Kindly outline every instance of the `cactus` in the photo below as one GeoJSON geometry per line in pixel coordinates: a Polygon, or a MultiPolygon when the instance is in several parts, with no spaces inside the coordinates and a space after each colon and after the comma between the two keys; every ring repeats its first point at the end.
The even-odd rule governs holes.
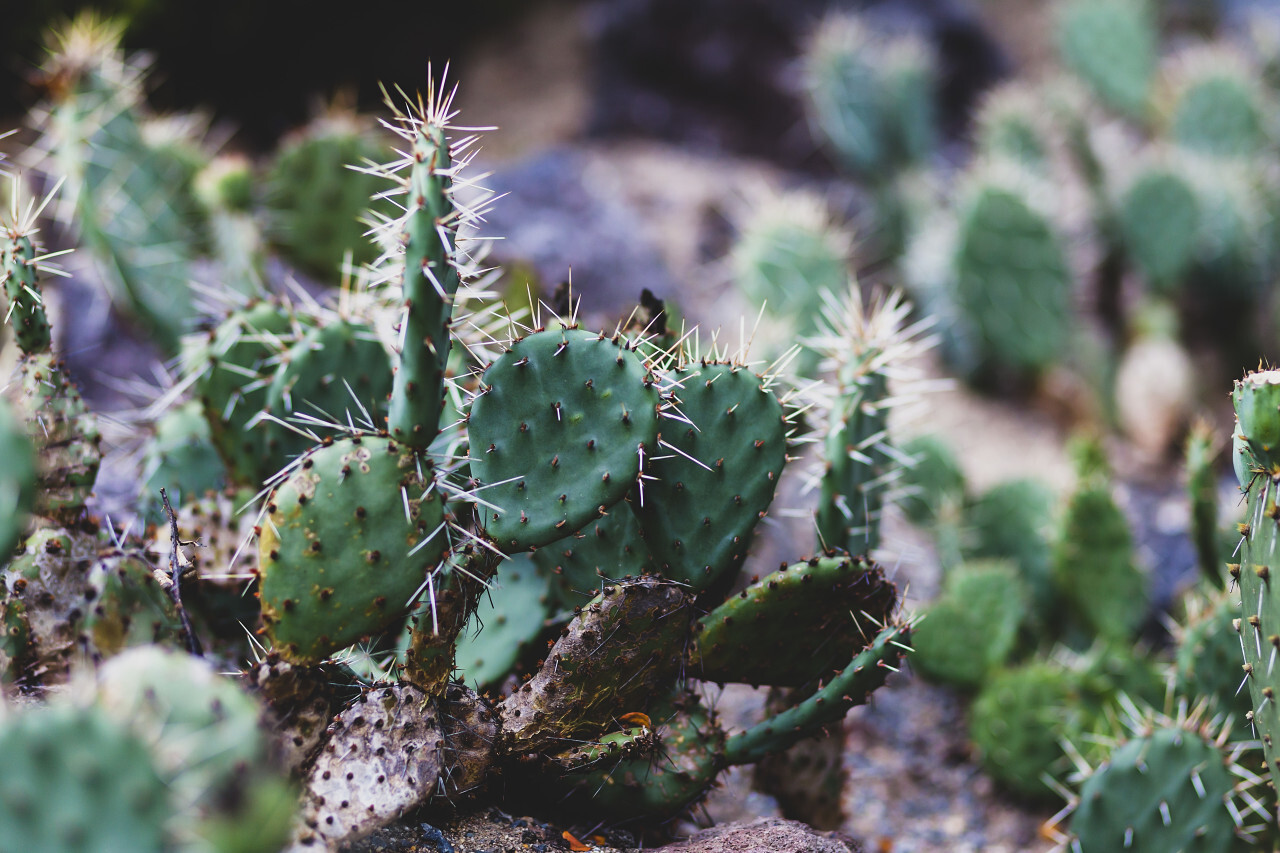
{"type": "Polygon", "coordinates": [[[1220,158],[1245,158],[1259,153],[1271,140],[1267,117],[1271,112],[1255,71],[1247,66],[1247,61],[1242,55],[1226,50],[1209,50],[1181,56],[1174,86],[1176,92],[1168,132],[1177,145],[1195,153],[1220,158]]]}
{"type": "Polygon", "coordinates": [[[1187,165],[1174,160],[1167,163],[1154,162],[1140,171],[1120,199],[1118,214],[1126,249],[1153,289],[1158,292],[1168,292],[1178,285],[1193,261],[1200,227],[1200,199],[1195,187],[1186,177],[1187,165]]]}
{"type": "Polygon", "coordinates": [[[159,500],[160,489],[165,488],[179,506],[202,497],[207,492],[220,490],[226,486],[226,468],[212,441],[209,423],[198,400],[190,400],[165,412],[155,423],[153,439],[146,446],[140,478],[142,484],[140,492],[144,515],[152,524],[164,521],[159,500]]]}
{"type": "Polygon", "coordinates": [[[1125,848],[1140,851],[1194,850],[1227,851],[1240,849],[1240,840],[1250,840],[1261,830],[1261,823],[1246,824],[1246,820],[1260,818],[1261,806],[1250,789],[1260,780],[1235,762],[1239,752],[1227,748],[1224,735],[1197,710],[1174,719],[1156,717],[1145,721],[1130,721],[1131,735],[1113,749],[1104,764],[1086,770],[1070,822],[1071,837],[1063,846],[1084,853],[1125,848]]]}
{"type": "MultiPolygon", "coordinates": [[[[378,250],[364,235],[368,226],[363,223],[371,199],[387,187],[378,175],[370,173],[367,166],[384,158],[387,145],[367,126],[371,123],[337,102],[298,131],[285,139],[265,175],[267,208],[272,239],[303,269],[325,281],[333,280],[348,253],[352,264],[357,266],[374,262],[378,250]]],[[[375,209],[390,216],[395,208],[381,198],[375,209]]]]}
{"type": "Polygon", "coordinates": [[[1029,594],[1030,622],[1033,627],[1054,629],[1061,619],[1061,603],[1052,578],[1052,550],[1051,545],[1053,496],[1043,483],[1032,479],[1017,479],[996,484],[964,506],[960,525],[960,553],[965,560],[995,559],[1011,561],[1029,594]]]}
{"type": "Polygon", "coordinates": [[[1238,550],[1239,562],[1228,568],[1239,585],[1243,617],[1237,625],[1252,708],[1251,723],[1263,745],[1266,768],[1274,774],[1279,767],[1276,739],[1280,737],[1280,712],[1276,707],[1276,659],[1280,645],[1280,617],[1270,581],[1277,534],[1275,484],[1280,468],[1280,456],[1275,452],[1280,443],[1280,371],[1257,371],[1237,380],[1232,393],[1236,416],[1233,449],[1240,488],[1247,494],[1248,513],[1240,528],[1243,537],[1238,550]]]}
{"type": "Polygon", "coordinates": [[[1134,562],[1133,546],[1128,522],[1110,494],[1109,476],[1101,447],[1084,438],[1078,448],[1078,485],[1069,500],[1059,524],[1053,547],[1053,580],[1068,604],[1071,617],[1091,635],[1123,642],[1132,639],[1147,616],[1147,594],[1145,577],[1134,562]]]}
{"type": "Polygon", "coordinates": [[[1175,687],[1178,694],[1209,703],[1210,710],[1230,724],[1235,740],[1249,736],[1248,718],[1253,706],[1248,691],[1241,690],[1241,636],[1234,624],[1239,618],[1240,602],[1233,593],[1219,591],[1210,596],[1199,595],[1189,598],[1185,619],[1175,626],[1174,634],[1177,643],[1174,661],[1175,687]]]}
{"type": "Polygon", "coordinates": [[[1056,40],[1061,57],[1105,103],[1137,118],[1142,118],[1148,107],[1149,95],[1156,72],[1158,41],[1154,18],[1146,0],[1070,0],[1061,5],[1056,23],[1056,40]]]}
{"type": "Polygon", "coordinates": [[[814,124],[844,162],[854,172],[873,180],[882,179],[885,173],[929,158],[934,144],[933,60],[930,48],[915,36],[886,37],[873,33],[859,18],[847,15],[831,15],[821,23],[807,52],[805,87],[814,124]]]}
{"type": "Polygon", "coordinates": [[[1201,576],[1219,590],[1225,586],[1225,556],[1221,547],[1221,537],[1219,529],[1219,504],[1217,463],[1221,447],[1207,421],[1201,419],[1193,422],[1186,437],[1185,454],[1187,477],[1187,492],[1191,507],[1191,532],[1201,576]]]}
{"type": "Polygon", "coordinates": [[[1051,155],[1048,112],[1043,102],[1043,93],[1027,85],[1014,82],[1001,85],[986,95],[974,116],[975,134],[975,149],[980,157],[991,159],[999,158],[1016,162],[1033,171],[1044,172],[1050,166],[1051,155]]]}
{"type": "Polygon", "coordinates": [[[188,270],[199,243],[191,185],[194,175],[190,165],[147,139],[141,91],[146,68],[140,58],[124,58],[120,45],[121,26],[85,13],[54,36],[43,72],[51,98],[42,123],[42,146],[48,155],[47,171],[66,182],[68,203],[58,209],[63,220],[72,219],[82,241],[96,262],[114,302],[140,321],[166,354],[176,353],[180,337],[197,317],[188,270]]]}
{"type": "Polygon", "coordinates": [[[31,443],[7,404],[0,398],[0,457],[6,461],[0,472],[0,555],[9,555],[20,540],[33,500],[36,482],[36,461],[31,443]]]}
{"type": "Polygon", "coordinates": [[[656,480],[643,485],[638,500],[630,504],[640,519],[642,534],[662,573],[668,578],[689,584],[694,591],[704,589],[742,565],[755,527],[771,503],[786,460],[788,427],[782,405],[770,388],[770,381],[740,364],[703,359],[700,363],[670,372],[668,381],[675,386],[676,405],[684,420],[665,428],[652,469],[656,480]],[[714,495],[730,496],[726,505],[713,506],[714,495]]]}
{"type": "Polygon", "coordinates": [[[957,566],[948,573],[942,596],[930,605],[913,636],[913,666],[929,680],[971,691],[981,687],[988,674],[1005,663],[1013,650],[1020,626],[1026,621],[1029,609],[1027,589],[1011,564],[999,562],[974,562],[957,566]]]}
{"type": "Polygon", "coordinates": [[[548,583],[530,556],[521,554],[500,566],[497,573],[498,579],[471,616],[469,626],[458,639],[455,653],[460,677],[470,683],[484,686],[494,684],[514,670],[516,663],[528,655],[550,615],[548,583]]]}

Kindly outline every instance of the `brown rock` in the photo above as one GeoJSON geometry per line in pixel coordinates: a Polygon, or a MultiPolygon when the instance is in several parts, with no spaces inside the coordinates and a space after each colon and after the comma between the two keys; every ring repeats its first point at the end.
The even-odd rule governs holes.
{"type": "Polygon", "coordinates": [[[754,822],[729,824],[700,831],[687,839],[657,849],[663,853],[863,853],[864,849],[858,842],[839,833],[819,833],[802,823],[774,818],[764,818],[754,822]]]}

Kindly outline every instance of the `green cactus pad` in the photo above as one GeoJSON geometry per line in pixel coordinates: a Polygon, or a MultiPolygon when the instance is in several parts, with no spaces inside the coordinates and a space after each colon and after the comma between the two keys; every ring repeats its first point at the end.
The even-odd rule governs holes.
{"type": "Polygon", "coordinates": [[[125,552],[114,552],[101,555],[89,572],[88,581],[95,597],[86,606],[83,632],[94,652],[105,657],[115,656],[126,648],[175,639],[181,636],[181,624],[171,598],[154,576],[154,566],[137,554],[125,552]]]}
{"type": "Polygon", "coordinates": [[[1084,630],[1095,636],[1123,642],[1132,639],[1147,616],[1147,581],[1134,559],[1134,549],[1128,521],[1113,499],[1105,476],[1085,479],[1070,497],[1061,519],[1053,547],[1052,577],[1055,585],[1068,605],[1071,619],[1077,620],[1084,630]]]}
{"type": "Polygon", "coordinates": [[[266,404],[269,372],[267,363],[284,349],[294,327],[295,319],[291,311],[274,302],[260,301],[231,314],[211,333],[203,350],[197,353],[188,369],[196,373],[195,389],[209,424],[213,443],[226,464],[228,473],[237,484],[257,486],[275,473],[285,462],[271,446],[273,434],[270,424],[254,425],[266,404]]]}
{"type": "Polygon", "coordinates": [[[1036,371],[1046,367],[1061,354],[1067,342],[1071,292],[1071,278],[1062,241],[1048,218],[1031,205],[1025,179],[993,180],[978,174],[960,209],[959,242],[955,260],[955,300],[977,342],[979,375],[1000,366],[1017,371],[1036,371]]]}
{"type": "MultiPolygon", "coordinates": [[[[294,262],[324,281],[335,281],[347,251],[356,267],[376,260],[377,248],[364,235],[368,226],[359,220],[367,216],[371,198],[387,189],[385,182],[376,175],[354,171],[349,166],[365,167],[372,162],[380,162],[387,156],[388,146],[378,140],[367,125],[372,125],[353,114],[333,110],[284,140],[266,175],[266,197],[273,239],[294,262]]],[[[382,198],[375,206],[382,214],[394,215],[395,207],[382,198]]]]}
{"type": "Polygon", "coordinates": [[[866,555],[879,546],[879,521],[884,502],[884,491],[897,464],[887,445],[887,413],[881,402],[888,396],[888,378],[883,371],[871,370],[858,376],[844,387],[830,415],[824,450],[826,466],[822,476],[820,499],[815,518],[819,541],[824,548],[866,555]]]}
{"type": "Polygon", "coordinates": [[[483,392],[473,402],[470,415],[471,471],[483,486],[477,495],[487,504],[480,507],[486,534],[505,551],[512,552],[552,543],[577,530],[621,500],[638,480],[644,455],[656,452],[659,397],[642,361],[621,341],[575,329],[539,332],[518,341],[483,373],[483,392]]]}
{"type": "Polygon", "coordinates": [[[602,583],[624,577],[653,573],[656,569],[647,544],[643,540],[640,524],[630,507],[631,502],[639,498],[634,493],[621,504],[616,504],[600,518],[588,523],[578,532],[534,551],[532,557],[535,564],[549,575],[552,592],[558,605],[566,607],[580,605],[598,594],[602,583]]]}
{"type": "MultiPolygon", "coordinates": [[[[358,427],[368,418],[363,428],[376,430],[384,428],[392,379],[390,358],[372,328],[364,323],[346,319],[338,319],[309,331],[285,353],[267,391],[266,410],[278,419],[288,422],[295,415],[308,415],[347,424],[347,413],[358,427]]],[[[290,430],[278,430],[279,446],[271,448],[276,458],[289,461],[315,445],[309,436],[290,430]]]]}
{"type": "Polygon", "coordinates": [[[412,140],[412,162],[406,188],[405,214],[397,223],[397,238],[404,246],[402,289],[404,314],[401,323],[402,346],[395,373],[388,417],[390,435],[419,449],[427,449],[438,435],[443,407],[444,377],[451,348],[450,325],[454,300],[463,279],[456,239],[461,214],[453,195],[454,165],[443,124],[429,120],[425,122],[411,121],[402,133],[412,140]]]}
{"type": "Polygon", "coordinates": [[[448,537],[443,528],[443,501],[431,482],[431,464],[395,441],[373,436],[356,436],[319,447],[306,454],[288,479],[271,493],[259,543],[262,612],[268,635],[286,660],[301,663],[315,662],[363,637],[381,631],[403,618],[425,578],[447,549],[448,537]]]}
{"type": "Polygon", "coordinates": [[[891,620],[898,603],[897,589],[884,576],[883,569],[862,559],[847,557],[824,557],[796,563],[763,577],[701,618],[694,633],[698,644],[689,663],[689,674],[709,681],[795,686],[839,672],[879,632],[879,626],[891,620]],[[795,630],[798,624],[805,625],[802,634],[795,630]]]}
{"type": "Polygon", "coordinates": [[[1221,450],[1215,430],[1206,420],[1195,420],[1188,432],[1185,447],[1187,478],[1187,493],[1191,508],[1191,537],[1196,549],[1198,563],[1202,577],[1219,589],[1224,586],[1226,557],[1231,553],[1221,547],[1222,535],[1219,525],[1218,464],[1221,450]]]}
{"type": "Polygon", "coordinates": [[[1221,749],[1204,733],[1175,725],[1159,727],[1116,748],[1108,761],[1087,777],[1080,790],[1079,804],[1070,821],[1073,848],[1085,853],[1126,850],[1138,853],[1164,853],[1177,850],[1186,853],[1224,853],[1239,849],[1234,792],[1237,779],[1231,772],[1221,749]]]}
{"type": "Polygon", "coordinates": [[[0,721],[0,753],[5,756],[5,772],[0,780],[0,835],[6,849],[64,853],[83,850],[126,850],[141,853],[161,853],[175,849],[167,824],[173,809],[169,788],[156,771],[150,751],[141,740],[99,711],[62,705],[31,709],[0,721]]]}
{"type": "Polygon", "coordinates": [[[24,356],[19,363],[17,396],[9,398],[24,415],[37,455],[39,470],[33,512],[63,524],[70,524],[82,517],[101,463],[100,435],[96,419],[67,375],[64,365],[49,354],[24,356]]]}
{"type": "Polygon", "coordinates": [[[1280,369],[1252,373],[1235,383],[1232,396],[1237,418],[1237,433],[1247,445],[1253,464],[1243,466],[1248,476],[1240,476],[1240,466],[1237,466],[1237,475],[1242,487],[1248,487],[1254,480],[1252,469],[1256,466],[1269,474],[1280,473],[1280,417],[1276,416],[1280,408],[1280,369]]]}
{"type": "MultiPolygon", "coordinates": [[[[260,726],[262,712],[257,702],[232,679],[217,673],[210,663],[183,653],[149,645],[129,650],[104,664],[99,673],[97,703],[107,714],[153,745],[154,765],[181,803],[189,805],[191,817],[207,816],[235,802],[234,795],[251,782],[276,775],[270,761],[268,732],[260,726]]],[[[289,810],[273,829],[277,839],[287,833],[289,810]]],[[[271,828],[263,826],[264,834],[273,835],[271,828]]]]}
{"type": "Polygon", "coordinates": [[[603,765],[611,771],[621,761],[652,757],[658,741],[648,726],[639,726],[601,736],[597,742],[577,746],[568,751],[551,757],[564,771],[577,772],[593,768],[598,769],[603,765]]]}
{"type": "Polygon", "coordinates": [[[47,352],[51,345],[50,327],[45,313],[35,260],[36,250],[29,236],[17,236],[10,234],[0,247],[0,279],[6,299],[6,312],[19,347],[25,353],[47,352]]]}
{"type": "Polygon", "coordinates": [[[1211,599],[1196,598],[1188,606],[1188,615],[1184,624],[1175,629],[1177,644],[1175,655],[1175,686],[1179,695],[1212,700],[1216,712],[1226,716],[1236,737],[1250,737],[1247,715],[1252,709],[1252,700],[1247,690],[1241,690],[1242,666],[1241,634],[1234,625],[1240,617],[1240,601],[1237,593],[1221,591],[1211,599]]]}
{"type": "Polygon", "coordinates": [[[1061,6],[1057,22],[1056,40],[1063,59],[1108,105],[1140,118],[1147,109],[1148,98],[1157,65],[1158,35],[1154,21],[1145,3],[1131,0],[1072,0],[1061,6]]]}
{"type": "Polygon", "coordinates": [[[1119,204],[1120,224],[1126,246],[1133,259],[1155,289],[1166,292],[1177,285],[1193,261],[1198,237],[1200,213],[1197,193],[1182,171],[1172,167],[1155,166],[1144,170],[1126,191],[1119,204]]]}
{"type": "Polygon", "coordinates": [[[1276,476],[1280,474],[1275,447],[1280,436],[1280,371],[1253,372],[1235,383],[1233,395],[1237,417],[1236,433],[1264,471],[1243,481],[1248,500],[1248,515],[1241,529],[1244,536],[1238,552],[1240,563],[1232,571],[1238,583],[1243,610],[1239,630],[1253,713],[1252,724],[1263,745],[1267,768],[1273,773],[1280,771],[1280,710],[1275,697],[1280,684],[1280,596],[1273,581],[1280,569],[1276,555],[1280,548],[1276,531],[1280,528],[1276,476]]]}
{"type": "Polygon", "coordinates": [[[21,424],[4,400],[0,398],[0,458],[5,462],[0,467],[0,562],[5,561],[21,539],[36,489],[36,460],[32,445],[21,424]]]}
{"type": "Polygon", "coordinates": [[[1031,479],[1015,479],[994,485],[964,507],[961,523],[961,553],[964,559],[1007,559],[1012,561],[1030,596],[1034,624],[1042,628],[1055,626],[1060,620],[1061,603],[1052,576],[1052,532],[1054,496],[1044,483],[1031,479]]]}
{"type": "Polygon", "coordinates": [[[1267,142],[1267,112],[1261,101],[1261,95],[1254,80],[1243,74],[1209,68],[1187,80],[1173,108],[1170,132],[1177,144],[1191,151],[1215,157],[1247,157],[1258,153],[1267,142]]]}
{"type": "Polygon", "coordinates": [[[728,765],[756,763],[767,754],[785,749],[805,738],[818,734],[826,727],[840,722],[850,708],[864,704],[869,700],[872,692],[882,686],[910,646],[911,629],[908,625],[895,623],[884,626],[871,642],[838,673],[819,689],[798,704],[744,731],[732,735],[726,740],[723,762],[728,765]]]}
{"type": "Polygon", "coordinates": [[[212,442],[210,429],[199,400],[190,400],[168,411],[156,421],[154,438],[147,444],[142,464],[140,505],[149,523],[162,524],[165,520],[159,489],[164,488],[175,508],[185,503],[200,499],[206,492],[221,490],[227,483],[226,467],[212,442]]]}
{"type": "Polygon", "coordinates": [[[1005,663],[1013,649],[1019,628],[1028,615],[1027,592],[1013,565],[1005,562],[975,562],[958,566],[947,575],[944,595],[926,609],[926,614],[914,632],[911,664],[928,680],[970,691],[980,687],[988,673],[1005,663]]]}
{"type": "Polygon", "coordinates": [[[665,576],[701,591],[717,578],[743,565],[755,528],[768,509],[786,461],[788,427],[781,404],[759,375],[740,365],[706,363],[671,374],[679,411],[687,421],[671,417],[662,421],[661,440],[652,468],[654,480],[645,480],[640,498],[631,502],[653,556],[665,576]]]}
{"type": "Polygon", "coordinates": [[[1007,790],[1029,799],[1050,800],[1055,794],[1042,780],[1042,776],[1059,774],[1065,759],[1061,743],[1064,738],[1077,739],[1081,728],[1079,675],[1051,661],[1038,661],[1021,667],[999,671],[987,681],[970,707],[969,735],[978,753],[983,769],[1007,790]]]}
{"type": "Polygon", "coordinates": [[[649,578],[607,586],[573,619],[550,650],[540,671],[500,705],[505,749],[514,754],[561,751],[566,740],[594,740],[612,727],[615,719],[632,711],[645,711],[655,692],[664,688],[679,671],[692,617],[688,598],[676,584],[649,578]]]}
{"type": "Polygon", "coordinates": [[[550,613],[547,579],[528,555],[520,554],[499,565],[495,584],[481,599],[468,625],[456,643],[455,654],[460,676],[468,683],[484,686],[494,685],[511,672],[519,659],[527,653],[543,629],[544,622],[550,613]]]}

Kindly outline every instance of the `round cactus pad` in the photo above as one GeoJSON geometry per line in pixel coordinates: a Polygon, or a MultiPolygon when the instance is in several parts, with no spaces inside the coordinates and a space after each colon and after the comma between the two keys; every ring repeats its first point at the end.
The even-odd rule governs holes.
{"type": "Polygon", "coordinates": [[[516,342],[487,369],[483,377],[484,390],[473,402],[470,419],[472,472],[482,485],[479,495],[487,535],[504,550],[512,552],[548,544],[577,531],[623,498],[637,481],[644,449],[656,445],[659,397],[642,361],[619,340],[575,329],[538,332],[516,342]]]}
{"type": "Polygon", "coordinates": [[[1280,417],[1276,416],[1280,408],[1280,370],[1268,370],[1251,373],[1246,378],[1235,383],[1233,398],[1238,420],[1238,431],[1244,439],[1256,462],[1265,470],[1272,473],[1280,471],[1280,417]]]}
{"type": "Polygon", "coordinates": [[[443,501],[431,485],[430,464],[401,444],[382,437],[357,436],[314,449],[303,458],[292,475],[271,494],[259,544],[262,612],[267,631],[277,650],[290,662],[315,662],[367,635],[386,629],[407,612],[410,601],[448,546],[443,529],[443,501]]]}

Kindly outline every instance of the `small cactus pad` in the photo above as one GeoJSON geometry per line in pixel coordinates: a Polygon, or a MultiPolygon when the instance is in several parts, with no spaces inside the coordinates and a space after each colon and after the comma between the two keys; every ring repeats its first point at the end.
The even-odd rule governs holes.
{"type": "Polygon", "coordinates": [[[83,631],[94,653],[105,656],[114,656],[128,647],[141,646],[180,636],[181,624],[170,597],[154,576],[154,566],[136,553],[117,551],[101,555],[89,572],[88,581],[95,597],[87,603],[83,631]]]}
{"type": "Polygon", "coordinates": [[[645,539],[664,576],[700,590],[710,585],[716,578],[743,565],[754,529],[769,507],[786,460],[788,427],[781,404],[762,378],[746,367],[733,364],[705,363],[674,374],[669,378],[676,387],[677,407],[684,418],[664,418],[651,481],[645,480],[640,498],[630,504],[640,520],[645,539]]]}
{"type": "Polygon", "coordinates": [[[175,849],[166,824],[173,811],[169,788],[156,772],[151,754],[142,741],[98,710],[59,705],[30,709],[0,721],[0,752],[4,757],[5,772],[0,780],[0,838],[6,851],[62,853],[85,850],[123,850],[154,853],[175,849]]]}
{"type": "Polygon", "coordinates": [[[213,444],[209,425],[198,400],[190,400],[168,411],[155,422],[155,438],[147,444],[142,464],[140,502],[148,522],[159,524],[165,520],[159,489],[165,489],[175,507],[201,499],[207,491],[218,491],[226,485],[226,467],[213,444]]]}
{"type": "Polygon", "coordinates": [[[570,623],[549,652],[540,671],[500,705],[506,749],[515,754],[561,750],[566,740],[594,740],[611,727],[615,718],[632,711],[645,711],[644,704],[679,671],[692,613],[686,594],[675,584],[650,578],[607,586],[570,623]]]}
{"type": "Polygon", "coordinates": [[[1057,25],[1058,48],[1065,62],[1110,106],[1140,117],[1145,112],[1150,88],[1156,72],[1158,39],[1155,23],[1144,3],[1127,0],[1071,0],[1061,5],[1057,25]]]}
{"type": "Polygon", "coordinates": [[[19,678],[29,660],[31,652],[31,632],[26,616],[26,608],[21,600],[9,598],[0,598],[0,685],[10,684],[19,678]]]}
{"type": "MultiPolygon", "coordinates": [[[[361,322],[339,319],[310,330],[285,353],[268,389],[265,407],[273,416],[287,422],[294,415],[306,415],[347,423],[346,413],[358,424],[367,419],[366,429],[380,429],[384,426],[392,380],[390,358],[372,328],[361,322]]],[[[287,462],[316,444],[308,435],[290,430],[279,430],[278,435],[279,447],[273,447],[273,457],[287,462]]]]}
{"type": "Polygon", "coordinates": [[[1083,853],[1130,850],[1140,853],[1166,853],[1173,850],[1188,853],[1227,853],[1238,848],[1237,823],[1238,807],[1233,803],[1236,781],[1222,749],[1202,732],[1167,724],[1123,744],[1084,781],[1070,825],[1074,848],[1083,853]]]}
{"type": "Polygon", "coordinates": [[[101,438],[95,418],[68,377],[64,365],[48,354],[26,356],[19,362],[17,398],[10,398],[25,415],[38,459],[39,471],[33,512],[62,523],[72,524],[83,515],[101,463],[101,438]]]}
{"type": "Polygon", "coordinates": [[[36,460],[31,443],[21,423],[4,400],[0,398],[0,459],[5,460],[0,466],[0,561],[6,560],[21,538],[33,499],[36,483],[36,460]]]}
{"type": "Polygon", "coordinates": [[[79,632],[92,591],[87,577],[98,550],[98,544],[93,537],[57,528],[38,529],[26,542],[24,553],[14,559],[5,577],[9,598],[23,603],[30,632],[33,670],[45,684],[66,680],[72,659],[79,646],[79,632]]]}
{"type": "Polygon", "coordinates": [[[457,641],[455,654],[460,676],[467,684],[493,685],[507,675],[541,632],[550,611],[547,579],[528,555],[520,554],[500,564],[494,586],[483,594],[469,624],[457,641]]]}
{"type": "Polygon", "coordinates": [[[37,273],[36,250],[29,236],[11,237],[0,243],[0,278],[7,304],[5,309],[19,347],[24,353],[36,353],[48,351],[51,345],[50,327],[45,312],[37,273]]]}
{"type": "Polygon", "coordinates": [[[551,587],[559,606],[581,605],[598,593],[602,583],[629,575],[636,576],[655,572],[654,561],[642,536],[639,520],[631,510],[630,502],[638,499],[633,490],[632,495],[606,512],[604,516],[588,523],[578,532],[534,551],[532,557],[535,564],[550,575],[551,587]]]}
{"type": "Polygon", "coordinates": [[[1013,650],[1019,627],[1025,620],[1029,610],[1027,590],[1011,564],[1003,562],[965,563],[948,573],[944,595],[927,608],[927,614],[914,633],[912,664],[928,680],[965,689],[977,689],[991,670],[1003,664],[1013,650]]]}
{"type": "Polygon", "coordinates": [[[1177,285],[1194,260],[1199,230],[1200,202],[1194,187],[1181,170],[1173,166],[1152,166],[1142,172],[1126,191],[1119,204],[1120,225],[1126,246],[1139,268],[1155,288],[1166,292],[1177,285]]]}
{"type": "Polygon", "coordinates": [[[373,436],[356,436],[316,448],[304,456],[288,478],[271,493],[259,543],[262,612],[268,635],[284,657],[293,662],[315,662],[365,636],[387,628],[404,615],[430,569],[438,563],[448,544],[443,527],[443,500],[431,483],[429,462],[393,441],[373,436]]]}
{"type": "Polygon", "coordinates": [[[1257,154],[1268,142],[1269,105],[1264,105],[1261,92],[1256,82],[1240,69],[1228,70],[1234,63],[1227,57],[1197,73],[1191,71],[1173,108],[1170,132],[1177,144],[1191,151],[1215,157],[1247,157],[1257,154]]]}
{"type": "Polygon", "coordinates": [[[1027,665],[998,671],[988,679],[972,704],[969,719],[969,734],[984,769],[1004,788],[1022,797],[1044,800],[1052,799],[1053,793],[1041,778],[1060,769],[1064,756],[1061,741],[1066,737],[1074,738],[1080,734],[1080,678],[1078,674],[1050,661],[1037,661],[1027,665]]]}
{"type": "Polygon", "coordinates": [[[787,566],[760,579],[701,618],[696,629],[697,649],[689,665],[689,674],[705,680],[795,687],[817,678],[826,679],[845,667],[857,652],[861,651],[895,612],[899,600],[894,585],[885,579],[882,568],[865,560],[846,556],[817,558],[787,566]],[[797,623],[805,626],[804,632],[796,632],[797,623]]]}
{"type": "Polygon", "coordinates": [[[574,329],[541,331],[518,341],[483,373],[483,392],[473,401],[470,418],[472,473],[486,487],[479,493],[486,534],[503,550],[511,552],[549,544],[577,530],[622,499],[637,481],[645,451],[654,452],[658,427],[659,395],[642,361],[622,341],[574,329]]]}

